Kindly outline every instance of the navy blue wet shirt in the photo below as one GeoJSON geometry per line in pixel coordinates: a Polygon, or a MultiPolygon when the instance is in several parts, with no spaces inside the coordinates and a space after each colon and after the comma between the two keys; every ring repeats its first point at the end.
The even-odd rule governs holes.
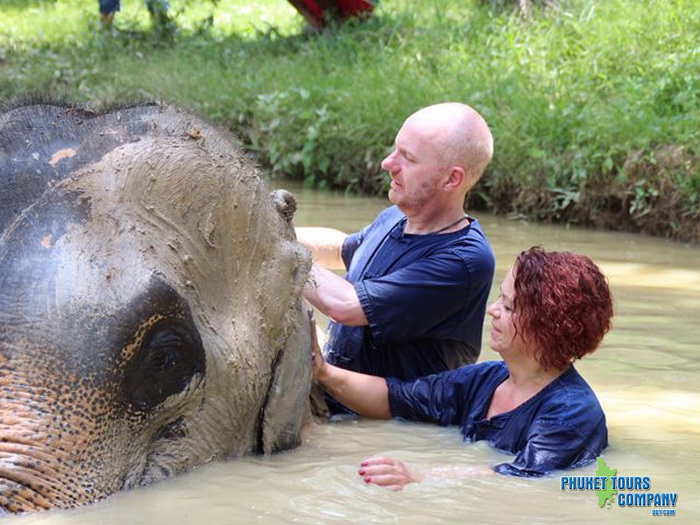
{"type": "Polygon", "coordinates": [[[325,350],[327,361],[343,368],[380,376],[410,379],[476,362],[479,355],[485,311],[494,273],[494,256],[477,220],[470,218],[459,231],[445,234],[410,235],[403,233],[405,217],[395,206],[382,212],[369,226],[347,238],[341,253],[348,269],[346,279],[353,283],[369,326],[353,327],[330,322],[325,350]]]}
{"type": "Polygon", "coordinates": [[[495,472],[516,476],[538,477],[556,470],[580,467],[593,462],[607,445],[607,431],[604,413],[592,389],[572,366],[559,377],[517,408],[486,420],[487,411],[494,391],[509,375],[504,362],[485,362],[405,382],[391,378],[386,379],[389,390],[390,409],[393,417],[416,421],[434,422],[443,426],[458,425],[466,441],[487,440],[493,448],[516,455],[512,462],[499,464],[494,467],[495,472]]]}

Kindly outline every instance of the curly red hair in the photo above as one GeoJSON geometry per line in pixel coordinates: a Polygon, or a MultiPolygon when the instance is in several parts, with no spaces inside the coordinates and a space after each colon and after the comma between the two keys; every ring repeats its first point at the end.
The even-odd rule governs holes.
{"type": "Polygon", "coordinates": [[[598,267],[588,257],[568,252],[547,252],[541,247],[533,247],[518,256],[514,265],[515,287],[514,307],[523,339],[534,342],[540,350],[537,360],[546,368],[564,369],[574,361],[596,350],[606,333],[610,330],[613,311],[613,302],[607,280],[598,267]]]}

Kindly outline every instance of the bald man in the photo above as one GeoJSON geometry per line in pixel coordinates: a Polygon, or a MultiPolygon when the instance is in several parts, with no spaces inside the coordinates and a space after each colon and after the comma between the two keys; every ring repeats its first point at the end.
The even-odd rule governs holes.
{"type": "MultiPolygon", "coordinates": [[[[381,162],[391,179],[388,197],[393,205],[379,214],[371,224],[351,235],[330,228],[297,228],[297,238],[311,250],[315,261],[304,294],[308,301],[330,318],[324,352],[327,361],[342,368],[378,376],[411,379],[476,362],[480,353],[482,328],[495,265],[493,253],[478,221],[464,211],[465,196],[481,177],[492,156],[493,142],[487,123],[472,107],[458,103],[441,103],[423,108],[407,118],[396,136],[394,150],[381,162]],[[348,270],[344,279],[330,270],[341,268],[348,270]]],[[[331,403],[332,412],[342,412],[344,407],[331,403]]]]}

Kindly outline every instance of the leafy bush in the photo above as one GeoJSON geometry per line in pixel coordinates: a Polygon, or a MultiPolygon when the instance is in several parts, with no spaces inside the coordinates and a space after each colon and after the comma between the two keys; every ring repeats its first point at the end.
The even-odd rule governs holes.
{"type": "Polygon", "coordinates": [[[378,167],[404,118],[421,106],[439,101],[458,100],[471,104],[483,114],[494,131],[496,154],[488,172],[469,198],[469,205],[516,216],[646,232],[686,240],[698,240],[700,85],[699,3],[680,0],[605,0],[562,0],[547,8],[536,2],[526,16],[485,1],[443,0],[383,1],[369,21],[351,21],[315,36],[302,32],[303,19],[283,0],[209,2],[170,0],[176,29],[165,35],[150,30],[147,12],[140,1],[124,2],[113,32],[98,29],[96,1],[11,0],[0,5],[0,97],[11,98],[34,93],[72,99],[96,108],[115,102],[155,99],[189,106],[232,128],[258,157],[271,176],[297,177],[310,185],[368,193],[385,192],[387,180],[378,167]]]}

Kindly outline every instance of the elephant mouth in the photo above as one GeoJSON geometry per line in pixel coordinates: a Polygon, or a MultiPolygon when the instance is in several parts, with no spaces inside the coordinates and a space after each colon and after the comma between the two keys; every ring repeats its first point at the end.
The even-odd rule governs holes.
{"type": "Polygon", "coordinates": [[[53,507],[44,496],[40,494],[39,490],[41,483],[36,483],[27,472],[19,473],[14,469],[0,468],[0,516],[7,514],[15,514],[28,512],[32,512],[49,509],[53,507]]]}

